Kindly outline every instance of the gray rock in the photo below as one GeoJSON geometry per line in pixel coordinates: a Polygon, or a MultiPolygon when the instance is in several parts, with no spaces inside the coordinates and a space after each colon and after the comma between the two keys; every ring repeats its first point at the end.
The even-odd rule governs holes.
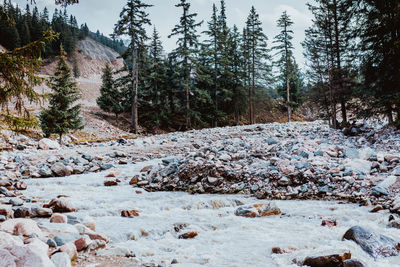
{"type": "Polygon", "coordinates": [[[346,158],[355,159],[359,158],[359,153],[358,149],[354,148],[348,148],[344,150],[344,157],[346,158]]]}
{"type": "Polygon", "coordinates": [[[13,206],[21,206],[25,203],[24,202],[22,199],[18,198],[12,198],[9,200],[9,204],[11,204],[13,206]]]}
{"type": "Polygon", "coordinates": [[[39,168],[39,172],[38,172],[41,177],[52,177],[53,175],[51,170],[47,165],[44,164],[39,168]]]}
{"type": "Polygon", "coordinates": [[[377,186],[373,187],[371,191],[371,195],[374,196],[379,197],[385,195],[385,196],[388,195],[388,191],[384,188],[380,186],[377,186]]]}
{"type": "Polygon", "coordinates": [[[322,156],[320,157],[324,156],[324,152],[320,150],[315,152],[314,151],[314,156],[322,156]]]}
{"type": "Polygon", "coordinates": [[[93,157],[87,154],[83,154],[82,157],[84,159],[90,162],[93,160],[93,157]]]}
{"type": "Polygon", "coordinates": [[[103,164],[100,166],[101,170],[108,170],[115,167],[114,166],[113,164],[103,164]]]}
{"type": "Polygon", "coordinates": [[[358,244],[362,249],[374,258],[380,258],[399,255],[399,243],[393,239],[389,237],[382,235],[378,235],[367,230],[359,226],[354,226],[345,233],[343,237],[344,240],[351,240],[358,244]]]}
{"type": "Polygon", "coordinates": [[[281,177],[283,178],[279,179],[278,184],[281,186],[286,186],[290,184],[291,182],[291,180],[287,177],[281,177]]]}
{"type": "Polygon", "coordinates": [[[272,145],[277,144],[279,143],[278,139],[274,138],[275,137],[271,137],[269,138],[265,141],[268,145],[272,145]]]}
{"type": "Polygon", "coordinates": [[[391,172],[391,174],[396,176],[400,176],[400,166],[398,166],[394,168],[391,172]]]}
{"type": "Polygon", "coordinates": [[[61,246],[66,244],[70,242],[73,242],[82,237],[78,234],[74,233],[61,233],[54,237],[54,240],[58,246],[61,246]]]}
{"type": "Polygon", "coordinates": [[[358,260],[354,259],[350,259],[343,262],[343,267],[365,267],[365,265],[358,260]]]}
{"type": "Polygon", "coordinates": [[[48,239],[46,242],[47,245],[51,248],[56,248],[57,247],[57,243],[52,239],[48,239]]]}

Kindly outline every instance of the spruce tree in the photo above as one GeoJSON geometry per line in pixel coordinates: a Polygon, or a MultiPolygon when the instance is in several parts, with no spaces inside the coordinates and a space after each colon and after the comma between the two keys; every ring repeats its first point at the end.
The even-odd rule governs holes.
{"type": "Polygon", "coordinates": [[[80,92],[74,79],[71,70],[66,62],[66,54],[63,48],[61,47],[60,52],[59,61],[54,75],[49,83],[49,86],[52,90],[49,102],[50,105],[48,109],[42,110],[39,117],[40,125],[45,136],[47,137],[53,134],[58,134],[60,144],[62,144],[62,136],[73,130],[78,130],[83,128],[83,120],[80,116],[80,105],[73,105],[80,97],[80,92]]]}
{"type": "Polygon", "coordinates": [[[153,5],[146,4],[140,0],[129,0],[120,14],[120,19],[115,26],[114,33],[115,36],[121,36],[125,35],[129,37],[130,41],[128,49],[124,55],[125,59],[130,61],[131,65],[129,71],[132,95],[132,129],[134,133],[138,133],[138,97],[139,75],[139,50],[140,48],[148,38],[145,29],[146,25],[152,25],[145,10],[153,5]]]}
{"type": "Polygon", "coordinates": [[[102,85],[100,89],[100,95],[97,100],[97,104],[103,111],[115,114],[116,121],[118,121],[118,117],[124,110],[122,103],[122,97],[121,93],[116,85],[116,83],[113,77],[113,73],[111,68],[109,64],[107,64],[103,70],[102,81],[102,85]]]}
{"type": "Polygon", "coordinates": [[[292,79],[290,69],[291,65],[293,65],[294,58],[293,55],[293,50],[294,48],[292,43],[293,35],[293,30],[291,29],[293,22],[285,10],[276,24],[280,30],[280,33],[276,36],[274,41],[277,45],[271,48],[277,50],[276,56],[277,54],[280,58],[276,63],[280,69],[283,80],[286,87],[286,99],[288,114],[288,122],[292,121],[291,120],[292,105],[291,100],[290,84],[292,79]]]}
{"type": "Polygon", "coordinates": [[[190,3],[187,2],[187,0],[180,0],[180,3],[175,6],[181,8],[182,8],[182,15],[180,19],[180,23],[176,25],[172,31],[171,35],[168,37],[178,36],[177,45],[179,46],[174,51],[175,56],[179,59],[179,64],[182,69],[183,82],[185,90],[186,100],[185,98],[186,110],[186,129],[191,129],[191,114],[192,112],[190,104],[191,86],[191,72],[193,65],[194,67],[195,58],[198,46],[198,37],[196,28],[200,27],[203,22],[196,23],[195,18],[197,15],[197,13],[190,13],[190,3]]]}

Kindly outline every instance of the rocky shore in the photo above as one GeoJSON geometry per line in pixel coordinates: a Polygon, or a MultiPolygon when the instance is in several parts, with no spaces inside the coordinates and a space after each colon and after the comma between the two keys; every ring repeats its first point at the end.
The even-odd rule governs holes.
{"type": "MultiPolygon", "coordinates": [[[[52,179],[71,176],[96,174],[102,176],[101,187],[117,190],[125,186],[134,194],[183,191],[192,194],[232,194],[255,197],[261,202],[254,204],[235,202],[233,207],[235,216],[250,218],[274,216],[283,216],[280,208],[267,200],[317,200],[338,201],[366,206],[372,213],[385,212],[393,214],[386,223],[389,228],[400,228],[400,133],[392,129],[380,128],[364,125],[356,125],[343,131],[332,130],[322,122],[307,123],[275,124],[232,127],[173,133],[130,140],[123,139],[102,143],[76,145],[68,144],[61,147],[50,139],[34,140],[25,136],[8,136],[7,141],[13,149],[0,153],[0,266],[48,266],[71,266],[71,261],[83,266],[88,262],[103,258],[103,262],[116,261],[128,258],[130,263],[120,262],[117,266],[169,266],[172,261],[147,264],[131,258],[136,255],[128,249],[109,247],[110,237],[96,231],[96,224],[91,216],[75,216],[81,208],[76,206],[72,197],[59,192],[50,198],[26,196],[25,192],[35,180],[52,179]],[[134,174],[121,174],[120,168],[133,165],[139,168],[134,174]]],[[[343,240],[352,240],[373,258],[397,256],[400,249],[399,240],[362,228],[351,228],[343,236],[343,240]]],[[[295,265],[322,266],[367,266],[346,254],[337,255],[331,254],[294,261],[295,265]]],[[[177,239],[197,239],[198,230],[178,226],[177,239]]],[[[118,217],[132,218],[140,217],[141,211],[134,209],[118,210],[118,217]]],[[[271,254],[288,254],[287,249],[274,247],[271,254]]],[[[336,227],[336,220],[327,218],[324,225],[336,227]]],[[[43,191],[48,189],[44,184],[43,191]]]]}

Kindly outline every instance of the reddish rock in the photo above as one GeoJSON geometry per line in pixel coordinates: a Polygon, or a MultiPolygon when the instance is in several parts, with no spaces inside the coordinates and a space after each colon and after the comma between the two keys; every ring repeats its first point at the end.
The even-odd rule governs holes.
{"type": "Polygon", "coordinates": [[[118,182],[113,180],[107,180],[109,181],[104,181],[104,186],[114,186],[118,185],[118,182]]]}
{"type": "Polygon", "coordinates": [[[334,227],[338,225],[337,222],[337,220],[335,219],[327,219],[323,220],[321,225],[324,226],[330,227],[334,227]]]}
{"type": "Polygon", "coordinates": [[[25,182],[18,182],[14,184],[14,187],[18,190],[26,190],[27,188],[27,186],[25,182]]]}
{"type": "Polygon", "coordinates": [[[76,224],[75,227],[78,230],[79,234],[83,235],[87,235],[92,240],[102,240],[108,243],[109,241],[108,237],[105,236],[101,234],[95,232],[84,225],[82,224],[76,224]]]}
{"type": "Polygon", "coordinates": [[[113,172],[112,172],[105,176],[108,178],[115,177],[116,177],[120,175],[121,174],[117,171],[113,172]]]}
{"type": "Polygon", "coordinates": [[[370,210],[371,213],[375,213],[380,211],[384,209],[381,205],[379,205],[375,206],[372,210],[370,210]]]}
{"type": "Polygon", "coordinates": [[[91,238],[83,237],[79,239],[74,242],[74,243],[76,247],[77,251],[81,251],[84,250],[89,247],[92,242],[91,238]]]}
{"type": "Polygon", "coordinates": [[[273,247],[272,249],[272,253],[275,254],[283,254],[287,253],[287,251],[278,247],[273,247]]]}
{"type": "Polygon", "coordinates": [[[130,218],[139,216],[139,212],[138,211],[133,209],[134,210],[125,210],[121,211],[121,216],[124,217],[128,217],[130,218]]]}
{"type": "Polygon", "coordinates": [[[77,259],[78,253],[77,254],[77,249],[74,243],[70,242],[72,243],[68,243],[60,247],[57,251],[58,252],[62,252],[67,253],[71,260],[73,260],[77,259]]]}
{"type": "Polygon", "coordinates": [[[7,216],[9,218],[13,218],[14,213],[12,207],[10,206],[0,205],[0,215],[7,216]]]}
{"type": "Polygon", "coordinates": [[[68,221],[67,216],[66,216],[62,214],[56,213],[51,216],[50,221],[52,223],[62,223],[66,224],[68,221]]]}
{"type": "Polygon", "coordinates": [[[351,253],[345,253],[342,255],[338,255],[338,254],[326,256],[312,257],[307,257],[302,264],[310,267],[334,267],[343,266],[343,262],[346,260],[351,259],[351,253]]]}
{"type": "Polygon", "coordinates": [[[36,222],[30,219],[26,219],[21,218],[17,219],[11,219],[4,222],[0,224],[0,231],[4,231],[16,235],[30,236],[34,234],[41,236],[43,235],[36,222]]]}
{"type": "Polygon", "coordinates": [[[179,235],[179,239],[191,239],[195,238],[198,234],[197,232],[187,232],[189,233],[185,233],[181,235],[179,235]]]}
{"type": "Polygon", "coordinates": [[[235,211],[235,215],[238,216],[246,217],[251,218],[260,217],[264,217],[281,214],[281,213],[280,209],[276,207],[273,203],[266,203],[262,204],[255,204],[251,206],[241,206],[235,211]]]}
{"type": "Polygon", "coordinates": [[[70,201],[65,198],[52,199],[48,206],[54,211],[52,212],[57,212],[61,213],[68,212],[73,212],[77,210],[73,208],[70,202],[70,201]]]}
{"type": "Polygon", "coordinates": [[[135,176],[130,180],[129,184],[131,185],[135,185],[139,182],[138,178],[139,178],[138,174],[137,176],[135,176]]]}

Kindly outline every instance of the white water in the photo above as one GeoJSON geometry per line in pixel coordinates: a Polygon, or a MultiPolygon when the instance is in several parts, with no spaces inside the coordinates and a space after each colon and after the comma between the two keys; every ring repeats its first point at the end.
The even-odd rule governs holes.
{"type": "Polygon", "coordinates": [[[47,201],[60,195],[68,195],[77,210],[75,214],[81,216],[89,215],[95,219],[97,232],[107,235],[111,240],[109,246],[120,246],[129,248],[144,262],[176,259],[186,267],[191,263],[209,266],[298,266],[291,263],[294,258],[301,261],[307,256],[319,256],[351,251],[353,258],[361,260],[368,266],[400,266],[400,256],[375,261],[359,248],[354,242],[340,240],[348,228],[355,225],[363,226],[379,233],[387,235],[400,241],[400,230],[386,228],[388,214],[384,213],[372,214],[367,211],[372,207],[359,207],[355,205],[342,205],[335,202],[311,201],[276,201],[277,205],[282,210],[283,215],[255,219],[238,217],[234,215],[237,200],[247,204],[264,202],[244,195],[191,195],[184,193],[161,192],[155,193],[148,193],[140,189],[134,188],[128,184],[129,180],[145,166],[158,163],[160,161],[151,161],[118,168],[122,181],[119,186],[107,187],[103,185],[107,172],[61,178],[39,179],[27,179],[28,189],[24,196],[40,198],[47,201]],[[179,234],[191,231],[198,231],[198,237],[188,240],[178,239],[173,227],[175,223],[184,223],[189,226],[179,234]],[[137,209],[141,216],[133,218],[122,218],[119,213],[125,209],[137,209]],[[321,227],[321,219],[335,217],[339,225],[333,228],[321,227]],[[294,248],[290,253],[279,255],[271,255],[271,247],[280,247],[287,250],[294,248]],[[149,236],[141,236],[141,231],[147,232],[149,236]],[[129,240],[133,233],[137,240],[129,240]],[[143,194],[136,194],[137,189],[143,194]]]}

